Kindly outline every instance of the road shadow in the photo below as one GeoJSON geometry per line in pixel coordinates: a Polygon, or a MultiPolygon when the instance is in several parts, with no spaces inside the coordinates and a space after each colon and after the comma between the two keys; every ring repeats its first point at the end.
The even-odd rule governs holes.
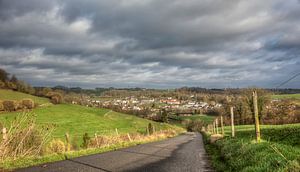
{"type": "MultiPolygon", "coordinates": [[[[202,163],[203,165],[201,170],[197,169],[197,167],[193,168],[196,170],[191,170],[192,168],[187,166],[185,167],[180,166],[184,164],[180,163],[176,163],[180,160],[184,160],[185,159],[181,159],[182,150],[187,148],[192,144],[196,144],[191,142],[196,142],[196,138],[195,138],[181,144],[173,151],[172,150],[171,156],[169,156],[162,160],[141,166],[136,168],[125,170],[119,170],[117,171],[128,172],[177,172],[182,171],[183,168],[187,169],[191,169],[185,171],[193,171],[197,172],[201,171],[206,172],[213,172],[214,170],[212,167],[210,161],[211,163],[210,157],[205,153],[207,152],[201,152],[202,156],[201,157],[202,163]],[[178,165],[178,168],[176,168],[176,165],[178,165]]],[[[198,136],[201,134],[197,134],[196,137],[202,137],[203,136],[198,136]]],[[[202,138],[201,138],[202,144],[203,144],[202,138]]],[[[203,147],[203,151],[206,151],[203,147]]],[[[194,165],[192,164],[187,164],[190,165],[194,165]]]]}

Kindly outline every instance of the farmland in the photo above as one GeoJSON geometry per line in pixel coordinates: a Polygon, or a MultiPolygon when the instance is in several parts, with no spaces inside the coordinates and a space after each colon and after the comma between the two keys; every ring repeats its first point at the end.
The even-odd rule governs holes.
{"type": "MultiPolygon", "coordinates": [[[[166,124],[162,124],[154,122],[144,119],[133,116],[115,112],[105,109],[93,108],[76,105],[64,104],[58,105],[53,105],[45,107],[40,107],[35,109],[30,112],[36,115],[36,120],[38,124],[55,124],[55,129],[53,135],[54,138],[64,138],[65,133],[69,133],[71,137],[72,136],[82,137],[85,132],[92,136],[96,133],[98,134],[107,135],[115,134],[117,129],[119,133],[132,133],[137,132],[144,133],[149,122],[152,122],[157,130],[163,129],[174,128],[173,126],[166,124]]],[[[9,125],[9,121],[13,120],[13,119],[22,112],[10,112],[8,113],[2,113],[0,116],[0,121],[5,123],[6,127],[9,125]]]]}
{"type": "Polygon", "coordinates": [[[272,98],[275,99],[299,99],[300,101],[300,94],[280,94],[278,95],[272,95],[272,98]]]}
{"type": "Polygon", "coordinates": [[[258,144],[255,141],[255,135],[254,126],[250,125],[242,126],[236,126],[236,138],[230,138],[230,127],[225,127],[225,138],[216,142],[215,144],[207,144],[206,147],[212,156],[213,164],[217,171],[296,171],[300,169],[300,124],[290,124],[286,125],[264,125],[261,127],[262,139],[262,143],[258,144]]]}
{"type": "Polygon", "coordinates": [[[11,90],[5,89],[0,89],[0,100],[21,100],[27,98],[28,98],[32,99],[35,103],[42,104],[49,103],[49,99],[41,97],[39,97],[23,93],[11,90]]]}
{"type": "Polygon", "coordinates": [[[172,121],[171,122],[175,124],[182,125],[183,122],[186,121],[199,121],[203,122],[204,125],[211,124],[213,121],[215,117],[214,116],[210,116],[203,114],[196,114],[198,115],[184,116],[176,116],[174,115],[170,117],[172,121]]]}

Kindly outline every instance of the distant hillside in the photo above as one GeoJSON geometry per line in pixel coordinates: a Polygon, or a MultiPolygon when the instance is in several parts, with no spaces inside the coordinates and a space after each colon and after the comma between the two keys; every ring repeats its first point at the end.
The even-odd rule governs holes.
{"type": "Polygon", "coordinates": [[[48,103],[50,102],[48,98],[44,98],[35,96],[28,94],[23,93],[11,90],[5,89],[0,89],[0,100],[19,100],[23,99],[28,98],[32,99],[35,103],[41,104],[48,103]]]}

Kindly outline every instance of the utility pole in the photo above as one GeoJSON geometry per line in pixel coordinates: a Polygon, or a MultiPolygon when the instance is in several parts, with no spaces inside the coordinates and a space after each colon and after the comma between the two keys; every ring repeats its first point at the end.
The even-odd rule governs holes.
{"type": "Polygon", "coordinates": [[[232,137],[235,137],[235,132],[234,121],[234,117],[233,108],[231,105],[230,109],[231,117],[231,129],[232,137]]]}
{"type": "Polygon", "coordinates": [[[260,143],[261,138],[260,137],[260,129],[259,118],[258,111],[257,96],[257,92],[255,91],[253,91],[253,105],[254,111],[255,125],[256,139],[257,143],[260,143]]]}

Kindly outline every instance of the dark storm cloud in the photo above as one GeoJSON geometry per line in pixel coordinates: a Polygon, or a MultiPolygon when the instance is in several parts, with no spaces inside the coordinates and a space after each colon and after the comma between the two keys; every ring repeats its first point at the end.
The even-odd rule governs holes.
{"type": "MultiPolygon", "coordinates": [[[[298,0],[281,1],[277,0],[256,1],[227,0],[189,0],[185,1],[179,0],[109,0],[56,0],[52,1],[40,0],[0,0],[0,67],[4,68],[37,85],[56,84],[76,85],[88,87],[103,86],[134,86],[157,87],[201,86],[210,87],[243,87],[256,85],[266,87],[273,87],[281,81],[299,71],[300,33],[300,5],[298,0]]],[[[299,82],[292,82],[286,87],[299,87],[299,82]]]]}
{"type": "Polygon", "coordinates": [[[4,20],[8,20],[11,19],[15,17],[24,15],[28,13],[32,13],[33,11],[37,12],[41,14],[44,14],[44,12],[52,8],[56,5],[55,2],[56,1],[45,1],[41,2],[40,0],[21,0],[23,1],[17,0],[0,0],[0,18],[4,20]]]}

